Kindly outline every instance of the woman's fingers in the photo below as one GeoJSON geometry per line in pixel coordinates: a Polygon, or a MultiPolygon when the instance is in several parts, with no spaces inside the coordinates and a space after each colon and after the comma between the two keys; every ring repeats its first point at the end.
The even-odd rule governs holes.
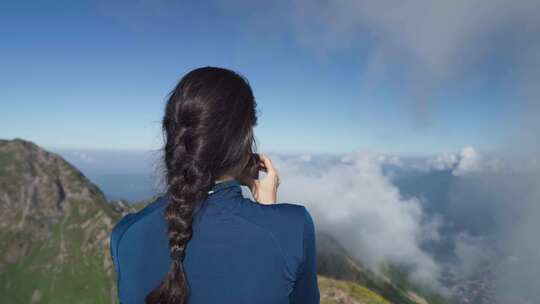
{"type": "Polygon", "coordinates": [[[259,154],[259,163],[261,170],[265,171],[265,173],[267,169],[265,163],[264,159],[266,156],[262,154],[259,154]]]}
{"type": "Polygon", "coordinates": [[[263,160],[259,161],[259,170],[266,172],[267,172],[267,170],[265,166],[263,161],[261,161],[263,160]]]}
{"type": "Polygon", "coordinates": [[[264,154],[260,154],[261,164],[261,169],[267,173],[265,177],[254,181],[252,189],[252,193],[256,201],[263,204],[271,204],[276,203],[277,199],[277,189],[279,185],[279,177],[275,168],[271,160],[264,154]]]}
{"type": "Polygon", "coordinates": [[[277,171],[274,166],[271,160],[264,154],[260,154],[261,161],[263,162],[264,168],[266,173],[270,175],[270,174],[274,175],[273,174],[277,175],[277,171]]]}

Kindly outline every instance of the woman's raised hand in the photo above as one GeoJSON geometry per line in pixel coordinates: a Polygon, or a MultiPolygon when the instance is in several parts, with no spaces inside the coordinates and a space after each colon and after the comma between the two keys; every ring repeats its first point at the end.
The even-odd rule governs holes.
{"type": "Polygon", "coordinates": [[[259,154],[261,162],[260,165],[261,170],[267,173],[265,177],[254,181],[250,189],[255,200],[262,204],[272,204],[276,203],[277,199],[277,190],[280,182],[278,173],[273,165],[272,161],[264,154],[259,154]]]}

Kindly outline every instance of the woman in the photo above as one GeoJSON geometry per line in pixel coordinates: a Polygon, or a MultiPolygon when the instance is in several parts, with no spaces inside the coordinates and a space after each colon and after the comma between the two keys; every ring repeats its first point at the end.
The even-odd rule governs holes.
{"type": "Polygon", "coordinates": [[[114,228],[111,238],[111,254],[116,271],[119,297],[122,304],[140,303],[187,304],[275,304],[294,303],[319,304],[319,297],[316,270],[314,223],[307,209],[303,205],[276,202],[279,177],[270,159],[260,154],[259,168],[267,174],[261,179],[247,176],[249,162],[253,160],[254,135],[253,128],[257,124],[256,103],[248,81],[234,71],[212,67],[205,67],[193,70],[184,76],[170,95],[166,107],[162,125],[165,137],[164,158],[167,192],[139,212],[127,215],[114,228]],[[242,196],[241,185],[246,185],[251,190],[254,200],[242,196]]]}

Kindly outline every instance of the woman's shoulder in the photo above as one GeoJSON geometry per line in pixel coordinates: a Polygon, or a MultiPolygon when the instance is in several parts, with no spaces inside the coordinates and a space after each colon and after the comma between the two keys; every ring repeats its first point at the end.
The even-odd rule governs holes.
{"type": "Polygon", "coordinates": [[[281,221],[285,223],[296,224],[303,223],[307,216],[310,216],[309,212],[306,206],[298,202],[282,202],[271,204],[262,204],[245,197],[244,210],[246,214],[254,219],[259,219],[271,221],[281,221]]]}
{"type": "MultiPolygon", "coordinates": [[[[289,225],[285,227],[293,228],[297,236],[302,239],[305,238],[306,234],[313,234],[315,229],[313,219],[308,207],[300,203],[279,203],[272,205],[278,218],[285,223],[289,225]]],[[[290,234],[293,231],[289,231],[290,234]]]]}
{"type": "Polygon", "coordinates": [[[274,205],[274,207],[277,211],[280,216],[284,217],[297,224],[302,224],[304,228],[307,223],[312,222],[312,218],[310,213],[307,207],[300,203],[288,203],[279,203],[274,205]]]}
{"type": "Polygon", "coordinates": [[[294,277],[299,266],[304,258],[304,240],[308,237],[314,234],[314,229],[312,217],[308,209],[304,204],[296,202],[282,202],[269,205],[265,205],[257,203],[247,198],[240,214],[244,219],[266,230],[274,240],[278,246],[276,248],[281,251],[285,258],[287,266],[292,277],[294,277]]]}
{"type": "Polygon", "coordinates": [[[258,203],[246,198],[245,203],[238,214],[246,220],[264,228],[274,235],[280,240],[286,244],[294,247],[298,245],[299,240],[302,240],[306,229],[313,225],[312,217],[308,209],[305,205],[298,202],[283,202],[267,205],[258,203]]]}

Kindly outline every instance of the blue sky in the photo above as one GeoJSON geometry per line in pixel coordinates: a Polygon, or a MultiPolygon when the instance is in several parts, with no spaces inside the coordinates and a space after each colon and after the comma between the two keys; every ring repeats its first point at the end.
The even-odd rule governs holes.
{"type": "MultiPolygon", "coordinates": [[[[2,5],[0,12],[0,138],[22,137],[45,147],[111,149],[150,149],[160,147],[160,121],[166,96],[183,74],[196,67],[210,65],[231,68],[245,75],[251,83],[258,103],[259,119],[256,135],[260,151],[299,153],[344,153],[360,147],[386,153],[409,154],[426,154],[457,150],[468,144],[485,150],[494,148],[519,125],[519,113],[524,109],[518,89],[523,57],[518,47],[527,46],[533,33],[513,36],[508,20],[494,18],[476,21],[486,25],[484,30],[471,31],[460,24],[480,28],[463,20],[455,24],[411,16],[402,23],[418,33],[405,32],[390,19],[371,18],[354,12],[384,11],[384,7],[362,7],[343,1],[337,7],[320,2],[292,1],[260,2],[186,1],[182,4],[171,1],[53,1],[19,1],[2,5]]],[[[445,8],[433,7],[433,14],[446,14],[445,8]]]]}

